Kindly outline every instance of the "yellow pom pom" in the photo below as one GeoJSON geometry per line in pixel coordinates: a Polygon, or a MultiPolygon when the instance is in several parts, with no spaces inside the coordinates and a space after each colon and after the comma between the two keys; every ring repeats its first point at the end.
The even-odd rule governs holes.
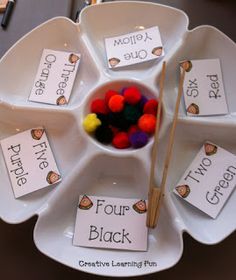
{"type": "Polygon", "coordinates": [[[96,114],[95,113],[92,113],[88,114],[85,118],[83,122],[83,126],[86,132],[91,133],[95,131],[97,127],[101,125],[101,121],[98,119],[96,114]]]}

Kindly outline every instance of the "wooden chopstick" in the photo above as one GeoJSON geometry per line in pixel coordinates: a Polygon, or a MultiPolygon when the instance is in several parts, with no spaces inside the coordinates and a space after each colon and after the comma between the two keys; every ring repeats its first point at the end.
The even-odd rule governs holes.
{"type": "Polygon", "coordinates": [[[157,156],[157,152],[159,139],[158,135],[159,135],[160,124],[162,107],[163,94],[164,84],[166,69],[166,62],[164,61],[162,65],[162,69],[160,81],[159,99],[157,113],[157,118],[155,130],[154,141],[151,158],[151,164],[149,180],[149,186],[148,203],[149,201],[147,216],[147,225],[148,227],[150,223],[150,219],[153,215],[152,211],[154,210],[153,205],[155,205],[158,195],[154,190],[155,182],[154,178],[155,164],[157,156]]]}
{"type": "Polygon", "coordinates": [[[178,88],[178,95],[176,100],[174,116],[173,117],[173,121],[170,133],[167,149],[163,172],[162,179],[159,190],[157,191],[152,190],[151,194],[154,194],[155,198],[151,198],[151,208],[149,212],[151,216],[146,220],[148,221],[147,226],[152,228],[156,227],[159,216],[165,189],[169,166],[172,152],[174,141],[175,132],[178,118],[178,115],[181,98],[183,90],[183,86],[185,75],[185,71],[186,70],[182,69],[178,88]]]}

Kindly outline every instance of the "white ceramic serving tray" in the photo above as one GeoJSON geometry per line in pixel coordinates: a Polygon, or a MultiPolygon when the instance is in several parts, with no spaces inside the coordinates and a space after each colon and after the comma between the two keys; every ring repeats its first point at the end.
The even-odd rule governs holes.
{"type": "MultiPolygon", "coordinates": [[[[236,191],[232,195],[216,220],[210,218],[197,209],[182,201],[172,194],[172,190],[186,168],[205,140],[210,140],[236,154],[236,78],[236,44],[213,26],[201,26],[188,31],[188,17],[180,10],[152,3],[138,2],[115,2],[90,6],[83,11],[77,24],[66,18],[61,17],[50,20],[36,28],[16,43],[5,55],[0,62],[0,139],[37,126],[44,126],[46,130],[60,170],[63,176],[63,181],[53,189],[47,188],[18,199],[14,197],[2,154],[0,156],[1,179],[0,184],[0,217],[5,221],[11,223],[20,223],[35,215],[39,215],[34,231],[34,241],[40,251],[59,262],[76,269],[100,275],[113,276],[136,276],[155,272],[174,266],[181,257],[183,250],[183,240],[182,235],[185,230],[198,241],[207,244],[214,244],[221,241],[236,229],[236,191]],[[183,105],[180,110],[173,155],[167,185],[164,203],[157,228],[149,231],[149,244],[147,252],[136,252],[74,247],[72,242],[78,199],[80,194],[97,195],[131,198],[147,198],[150,155],[153,139],[142,149],[120,151],[98,143],[83,131],[82,121],[88,110],[90,100],[108,89],[119,89],[126,85],[137,84],[145,95],[158,97],[158,82],[162,64],[162,60],[151,61],[141,64],[120,69],[107,69],[104,38],[136,31],[156,25],[159,26],[166,54],[164,58],[167,62],[167,73],[164,102],[163,119],[161,128],[158,167],[162,168],[163,158],[177,94],[178,78],[178,62],[183,59],[220,58],[230,114],[226,116],[216,117],[187,117],[183,105]],[[27,102],[42,52],[44,48],[81,52],[82,59],[69,104],[64,107],[27,102]],[[103,267],[78,265],[80,260],[87,262],[142,262],[146,260],[157,265],[138,268],[134,266],[118,267],[112,265],[103,267]]],[[[156,180],[158,185],[161,178],[157,175],[156,180]]]]}

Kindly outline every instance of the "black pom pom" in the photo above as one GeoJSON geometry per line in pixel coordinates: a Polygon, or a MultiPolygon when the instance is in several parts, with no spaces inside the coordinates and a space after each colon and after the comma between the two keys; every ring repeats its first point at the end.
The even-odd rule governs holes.
{"type": "Polygon", "coordinates": [[[107,144],[111,143],[113,138],[113,133],[110,127],[102,125],[98,127],[95,132],[95,137],[98,141],[102,143],[107,144]]]}
{"type": "Polygon", "coordinates": [[[109,124],[109,116],[106,114],[97,114],[97,118],[102,122],[102,126],[108,126],[109,124]]]}
{"type": "Polygon", "coordinates": [[[109,116],[110,124],[113,126],[122,130],[126,130],[130,127],[131,123],[125,119],[123,112],[118,112],[120,113],[110,113],[109,116]]]}

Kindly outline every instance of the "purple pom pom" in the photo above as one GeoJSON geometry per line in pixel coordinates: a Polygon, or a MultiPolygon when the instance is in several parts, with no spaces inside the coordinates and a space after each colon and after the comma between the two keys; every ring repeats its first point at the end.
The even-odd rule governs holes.
{"type": "Polygon", "coordinates": [[[125,90],[128,88],[125,87],[121,89],[120,93],[123,97],[125,90]]]}
{"type": "Polygon", "coordinates": [[[145,96],[143,96],[142,94],[141,99],[139,103],[141,109],[143,109],[144,106],[148,100],[145,96]]]}
{"type": "Polygon", "coordinates": [[[140,148],[146,145],[148,141],[149,136],[148,135],[147,133],[140,131],[136,131],[138,132],[135,132],[130,135],[130,139],[131,145],[135,148],[140,148]]]}

